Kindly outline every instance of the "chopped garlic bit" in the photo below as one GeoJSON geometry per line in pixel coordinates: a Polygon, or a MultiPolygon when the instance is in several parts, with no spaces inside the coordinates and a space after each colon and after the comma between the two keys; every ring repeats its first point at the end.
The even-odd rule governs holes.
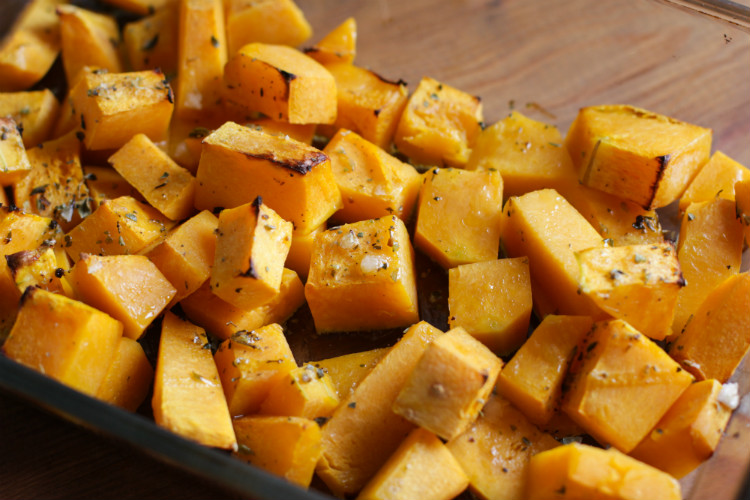
{"type": "Polygon", "coordinates": [[[738,384],[735,382],[732,382],[723,384],[720,390],[717,398],[720,403],[732,410],[735,410],[739,405],[739,401],[738,384]]]}

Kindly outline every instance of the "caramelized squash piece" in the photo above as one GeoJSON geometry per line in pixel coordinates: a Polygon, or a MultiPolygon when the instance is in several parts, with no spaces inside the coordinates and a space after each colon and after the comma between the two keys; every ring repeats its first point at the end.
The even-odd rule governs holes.
{"type": "Polygon", "coordinates": [[[582,108],[571,126],[566,137],[565,144],[578,170],[581,181],[584,185],[626,198],[647,209],[663,207],[678,199],[703,165],[708,161],[711,147],[712,131],[707,129],[635,107],[623,105],[604,105],[582,108]]]}
{"type": "Polygon", "coordinates": [[[722,198],[735,201],[735,183],[742,181],[750,181],[750,171],[746,167],[719,151],[716,151],[694,178],[680,199],[679,204],[680,211],[684,212],[690,203],[709,201],[715,198],[722,198]]]}
{"type": "Polygon", "coordinates": [[[526,497],[530,500],[548,500],[554,498],[593,498],[605,500],[645,500],[655,498],[667,500],[680,500],[682,497],[679,483],[671,476],[624,454],[613,448],[606,450],[583,444],[573,443],[540,453],[531,458],[526,483],[526,497]]]}
{"type": "Polygon", "coordinates": [[[331,415],[340,402],[331,378],[323,369],[317,368],[311,364],[305,364],[304,366],[295,368],[277,380],[270,390],[268,395],[261,405],[259,414],[283,416],[294,416],[312,419],[325,419],[331,415]]]}
{"type": "Polygon", "coordinates": [[[97,392],[115,355],[122,332],[122,324],[108,315],[85,304],[64,296],[30,286],[24,293],[16,321],[2,349],[6,356],[82,392],[94,396],[97,392]]]}
{"type": "MultiPolygon", "coordinates": [[[[138,71],[159,68],[167,75],[175,74],[177,69],[178,37],[178,14],[179,2],[173,2],[165,0],[134,0],[138,1],[144,1],[165,3],[164,7],[152,12],[142,12],[143,15],[151,14],[143,18],[126,24],[123,29],[123,40],[129,63],[133,70],[138,71]]],[[[123,2],[133,0],[108,0],[123,2]]]]}
{"type": "Polygon", "coordinates": [[[23,142],[20,129],[12,118],[0,118],[0,187],[8,186],[20,180],[31,171],[31,166],[29,162],[23,142]]]}
{"type": "Polygon", "coordinates": [[[293,0],[226,0],[226,26],[229,54],[234,54],[245,45],[252,42],[259,42],[269,44],[287,45],[292,47],[296,47],[307,41],[312,34],[312,29],[302,12],[293,0]]]}
{"type": "Polygon", "coordinates": [[[22,138],[24,146],[28,149],[48,140],[54,127],[60,106],[52,91],[48,89],[33,91],[0,93],[0,116],[12,118],[23,130],[22,138]]]}
{"type": "Polygon", "coordinates": [[[110,403],[121,407],[134,413],[145,400],[154,379],[154,370],[146,356],[145,352],[138,342],[128,337],[121,337],[115,356],[97,392],[96,397],[110,403]]]}
{"type": "Polygon", "coordinates": [[[304,50],[306,54],[321,64],[326,65],[339,62],[351,64],[356,56],[357,26],[355,18],[349,17],[326,35],[311,47],[304,50]]]}
{"type": "Polygon", "coordinates": [[[467,487],[469,480],[457,461],[439,438],[427,430],[418,428],[412,431],[388,460],[362,490],[357,497],[358,500],[410,500],[416,498],[427,500],[449,500],[457,496],[467,487]]]}
{"type": "Polygon", "coordinates": [[[55,293],[59,293],[73,298],[73,291],[65,274],[69,269],[67,257],[63,251],[61,256],[65,259],[61,264],[58,258],[59,249],[54,249],[43,242],[38,248],[5,255],[7,266],[19,291],[19,295],[31,285],[55,293]]]}
{"type": "Polygon", "coordinates": [[[658,345],[621,320],[597,322],[579,346],[568,378],[562,409],[589,434],[601,443],[611,445],[627,454],[646,436],[682,393],[693,381],[693,377],[668,356],[658,345]]]}
{"type": "Polygon", "coordinates": [[[321,369],[330,376],[336,392],[340,400],[344,399],[351,395],[358,385],[388,351],[388,348],[375,348],[375,349],[347,354],[313,362],[313,366],[321,369]]]}
{"type": "Polygon", "coordinates": [[[205,347],[209,342],[204,330],[176,316],[168,311],[163,319],[156,370],[152,403],[154,418],[157,424],[187,439],[212,447],[237,450],[237,443],[218,373],[209,349],[205,347]]]}

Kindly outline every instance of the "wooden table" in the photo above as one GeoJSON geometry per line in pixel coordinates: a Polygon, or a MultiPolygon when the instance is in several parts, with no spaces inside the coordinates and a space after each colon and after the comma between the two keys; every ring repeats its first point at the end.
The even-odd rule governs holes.
{"type": "MultiPolygon", "coordinates": [[[[399,0],[297,0],[315,29],[314,41],[349,16],[355,16],[359,27],[357,64],[369,67],[390,79],[404,78],[413,89],[424,74],[482,97],[487,123],[493,123],[513,109],[556,125],[565,131],[580,106],[607,103],[630,103],[714,129],[714,146],[746,165],[750,164],[750,36],[731,27],[646,0],[399,0]]],[[[89,432],[7,394],[0,394],[0,498],[220,498],[236,496],[107,438],[89,432]]],[[[746,419],[737,423],[740,443],[750,443],[746,419]]],[[[711,498],[732,498],[730,484],[711,498]]],[[[746,367],[742,391],[748,392],[746,367]]]]}

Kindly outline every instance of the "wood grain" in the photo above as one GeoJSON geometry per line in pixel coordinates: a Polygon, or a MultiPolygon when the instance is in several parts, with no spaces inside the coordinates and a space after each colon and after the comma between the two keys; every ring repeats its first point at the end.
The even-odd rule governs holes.
{"type": "MultiPolygon", "coordinates": [[[[355,17],[359,25],[357,62],[391,79],[403,78],[413,89],[425,74],[482,97],[487,123],[496,122],[512,109],[556,125],[564,132],[581,106],[606,103],[629,103],[714,129],[714,147],[750,166],[750,36],[730,27],[647,0],[398,0],[297,0],[315,30],[313,42],[350,15],[355,17]]],[[[64,421],[14,397],[0,393],[0,498],[232,498],[233,495],[115,442],[64,421]]],[[[683,482],[688,493],[695,488],[695,498],[732,499],[739,480],[726,478],[732,470],[741,476],[746,469],[750,436],[747,414],[738,416],[730,425],[732,438],[723,440],[718,454],[703,468],[683,482]],[[709,488],[719,483],[728,483],[718,496],[709,488]]],[[[747,393],[750,370],[746,361],[742,369],[742,386],[747,393]]]]}

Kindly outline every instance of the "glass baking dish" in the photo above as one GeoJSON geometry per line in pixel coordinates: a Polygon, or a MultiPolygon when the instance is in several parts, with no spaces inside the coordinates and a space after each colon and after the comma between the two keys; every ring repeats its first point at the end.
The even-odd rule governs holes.
{"type": "MultiPolygon", "coordinates": [[[[297,0],[314,29],[313,42],[351,15],[358,23],[358,63],[392,80],[405,79],[413,90],[422,76],[429,76],[483,98],[485,120],[489,125],[515,109],[530,117],[558,126],[563,134],[582,106],[610,103],[632,104],[714,130],[714,150],[720,150],[744,165],[750,165],[750,47],[748,6],[725,1],[672,0],[566,0],[415,0],[405,1],[297,0]]],[[[158,428],[146,415],[131,414],[89,398],[0,356],[0,388],[83,426],[120,441],[243,496],[261,499],[306,499],[329,498],[316,490],[304,491],[218,451],[202,447],[158,428]]],[[[713,458],[682,481],[684,498],[749,499],[750,445],[750,365],[746,358],[734,377],[744,398],[713,458]]],[[[298,362],[304,362],[392,341],[392,335],[318,337],[309,331],[309,313],[301,312],[287,325],[298,362]]],[[[0,6],[0,30],[7,30],[13,15],[24,0],[4,0],[0,6]]],[[[431,311],[435,322],[445,321],[444,311],[431,311]]],[[[13,432],[13,422],[8,422],[5,432],[13,432]]]]}

